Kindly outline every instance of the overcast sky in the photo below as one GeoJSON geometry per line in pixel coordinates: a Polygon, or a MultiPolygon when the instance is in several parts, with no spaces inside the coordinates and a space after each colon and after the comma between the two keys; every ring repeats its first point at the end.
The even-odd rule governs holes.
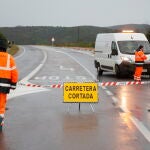
{"type": "Polygon", "coordinates": [[[71,26],[88,25],[104,27],[115,25],[128,24],[132,23],[135,24],[150,24],[150,0],[0,0],[0,27],[20,26],[64,26],[68,27],[71,26]]]}

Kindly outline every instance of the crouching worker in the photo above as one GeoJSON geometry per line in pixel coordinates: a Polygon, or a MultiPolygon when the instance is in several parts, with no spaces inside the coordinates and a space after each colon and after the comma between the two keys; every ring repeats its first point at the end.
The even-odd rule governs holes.
{"type": "Polygon", "coordinates": [[[4,124],[4,117],[6,106],[7,99],[7,95],[10,91],[10,89],[14,89],[16,88],[16,84],[18,80],[18,72],[16,68],[15,60],[14,59],[11,55],[6,52],[8,46],[8,42],[6,38],[1,34],[0,35],[0,131],[2,131],[2,128],[4,124]]]}
{"type": "Polygon", "coordinates": [[[147,58],[145,54],[144,55],[144,50],[142,45],[141,44],[135,52],[135,59],[136,67],[134,76],[134,80],[137,81],[141,81],[141,76],[143,69],[144,60],[148,59],[147,58]]]}

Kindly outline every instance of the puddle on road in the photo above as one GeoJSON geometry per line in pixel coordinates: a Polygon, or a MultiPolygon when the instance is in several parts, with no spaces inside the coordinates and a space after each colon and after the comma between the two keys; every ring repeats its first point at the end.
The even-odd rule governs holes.
{"type": "Polygon", "coordinates": [[[7,150],[5,141],[5,137],[3,132],[0,132],[0,150],[7,150]]]}
{"type": "Polygon", "coordinates": [[[98,128],[98,119],[96,115],[97,114],[79,114],[75,115],[67,114],[63,117],[63,129],[66,134],[67,130],[69,132],[79,132],[87,130],[90,130],[98,128]]]}

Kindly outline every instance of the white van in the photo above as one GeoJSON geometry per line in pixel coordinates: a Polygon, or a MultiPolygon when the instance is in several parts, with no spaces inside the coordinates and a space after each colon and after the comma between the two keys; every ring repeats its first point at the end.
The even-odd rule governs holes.
{"type": "Polygon", "coordinates": [[[95,46],[95,52],[94,50],[95,58],[94,62],[96,69],[97,67],[98,75],[102,75],[103,71],[110,71],[115,73],[117,77],[121,76],[122,75],[132,75],[134,74],[135,66],[135,50],[140,46],[138,45],[143,45],[144,47],[144,52],[146,55],[148,59],[145,61],[143,66],[144,66],[143,72],[149,75],[150,75],[150,45],[147,39],[144,34],[140,33],[107,33],[103,34],[98,34],[96,39],[95,46]]]}

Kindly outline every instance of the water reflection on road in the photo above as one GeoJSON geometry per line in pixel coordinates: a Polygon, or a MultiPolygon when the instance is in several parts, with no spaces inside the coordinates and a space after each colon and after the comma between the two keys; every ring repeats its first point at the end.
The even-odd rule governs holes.
{"type": "Polygon", "coordinates": [[[99,125],[97,115],[93,113],[94,114],[68,114],[64,115],[63,120],[63,149],[73,149],[71,150],[80,149],[92,149],[92,147],[95,148],[96,141],[97,143],[99,139],[98,136],[99,135],[98,132],[99,125]]]}
{"type": "Polygon", "coordinates": [[[6,150],[6,149],[5,136],[3,132],[0,132],[0,150],[6,150]]]}

